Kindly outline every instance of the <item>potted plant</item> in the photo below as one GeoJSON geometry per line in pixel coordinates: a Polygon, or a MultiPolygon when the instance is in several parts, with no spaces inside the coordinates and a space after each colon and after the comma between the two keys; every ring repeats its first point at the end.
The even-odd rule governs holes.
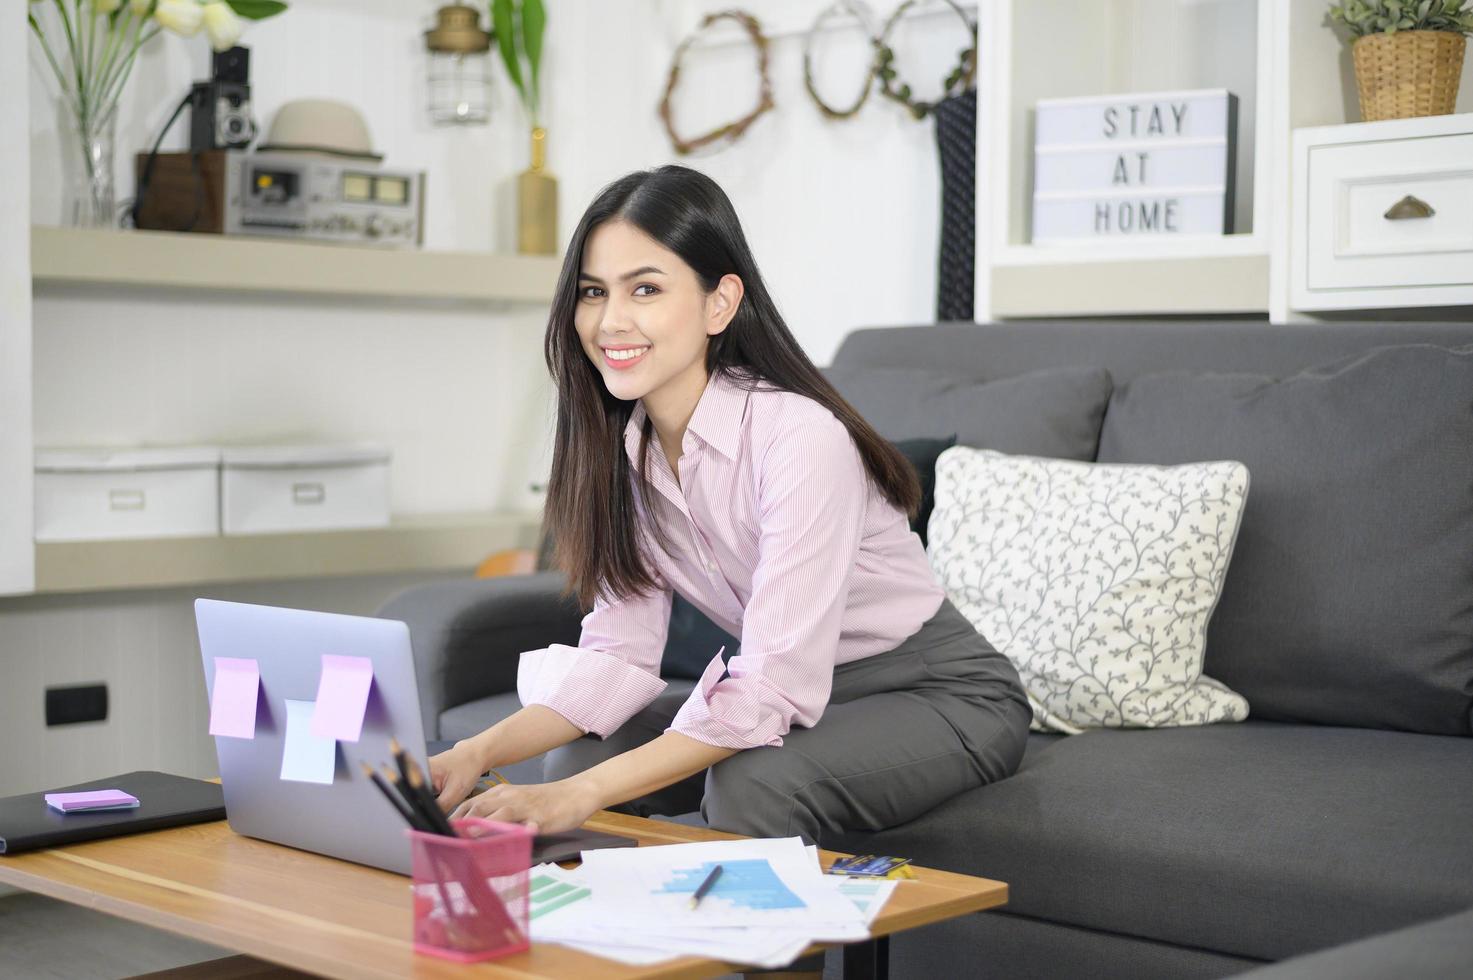
{"type": "Polygon", "coordinates": [[[541,0],[490,0],[494,36],[510,79],[520,97],[532,127],[530,168],[518,177],[518,251],[530,254],[557,254],[557,181],[545,167],[546,133],[540,121],[540,67],[546,12],[541,0]]]}
{"type": "Polygon", "coordinates": [[[1346,0],[1330,5],[1329,19],[1344,26],[1354,39],[1352,46],[1362,117],[1365,121],[1454,113],[1466,44],[1465,34],[1473,33],[1473,9],[1468,9],[1468,0],[1346,0]]]}
{"type": "Polygon", "coordinates": [[[57,82],[63,145],[63,172],[72,175],[66,184],[65,223],[70,225],[112,227],[116,225],[113,183],[113,145],[118,102],[140,49],[164,29],[188,37],[204,29],[214,50],[222,51],[234,46],[242,31],[242,19],[260,20],[285,11],[287,4],[278,0],[87,0],[30,0],[27,13],[30,27],[57,82]]]}

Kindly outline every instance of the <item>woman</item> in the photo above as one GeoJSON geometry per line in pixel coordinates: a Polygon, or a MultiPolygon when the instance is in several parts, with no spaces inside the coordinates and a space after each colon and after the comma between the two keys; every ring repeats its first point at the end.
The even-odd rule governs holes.
{"type": "Polygon", "coordinates": [[[558,414],[545,524],[555,543],[555,559],[588,612],[577,648],[559,644],[522,654],[517,678],[523,709],[429,761],[440,804],[455,815],[521,822],[547,833],[577,827],[600,807],[669,815],[699,808],[713,828],[759,837],[800,835],[810,844],[840,831],[880,829],[910,820],[957,793],[1011,775],[1021,758],[1031,713],[1016,672],[946,599],[908,522],[921,498],[915,470],[844,401],[804,355],[764,286],[730,201],[711,179],[687,167],[667,166],[625,176],[601,190],[572,235],[552,306],[544,352],[558,391],[558,414]],[[726,662],[717,650],[693,692],[673,697],[658,676],[674,589],[742,642],[726,662]],[[544,785],[499,785],[467,800],[480,773],[549,751],[544,785]]]}

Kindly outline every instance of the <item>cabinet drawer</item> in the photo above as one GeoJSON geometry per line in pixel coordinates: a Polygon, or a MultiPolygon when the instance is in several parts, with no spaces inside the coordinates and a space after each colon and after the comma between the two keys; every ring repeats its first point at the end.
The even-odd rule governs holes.
{"type": "Polygon", "coordinates": [[[1310,290],[1467,285],[1473,282],[1473,133],[1311,147],[1308,154],[1307,283],[1310,290]]]}

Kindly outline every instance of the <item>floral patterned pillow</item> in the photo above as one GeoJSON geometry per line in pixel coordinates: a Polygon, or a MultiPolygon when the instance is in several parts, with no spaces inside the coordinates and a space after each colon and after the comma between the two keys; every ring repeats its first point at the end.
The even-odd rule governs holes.
{"type": "Polygon", "coordinates": [[[1017,667],[1035,710],[1034,729],[1076,733],[1089,728],[1164,727],[1244,720],[1249,713],[1246,699],[1202,673],[1208,623],[1222,590],[1246,500],[1250,475],[1242,462],[1222,461],[1169,466],[1085,463],[954,447],[939,455],[927,551],[933,569],[955,606],[1017,667]]]}

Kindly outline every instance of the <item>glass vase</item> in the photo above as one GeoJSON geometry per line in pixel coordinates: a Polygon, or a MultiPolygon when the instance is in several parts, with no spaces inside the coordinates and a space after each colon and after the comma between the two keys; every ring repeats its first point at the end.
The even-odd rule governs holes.
{"type": "Polygon", "coordinates": [[[80,103],[69,95],[57,99],[58,130],[60,141],[63,210],[61,224],[76,227],[111,228],[118,226],[114,182],[114,155],[117,108],[116,100],[96,107],[80,103]]]}

